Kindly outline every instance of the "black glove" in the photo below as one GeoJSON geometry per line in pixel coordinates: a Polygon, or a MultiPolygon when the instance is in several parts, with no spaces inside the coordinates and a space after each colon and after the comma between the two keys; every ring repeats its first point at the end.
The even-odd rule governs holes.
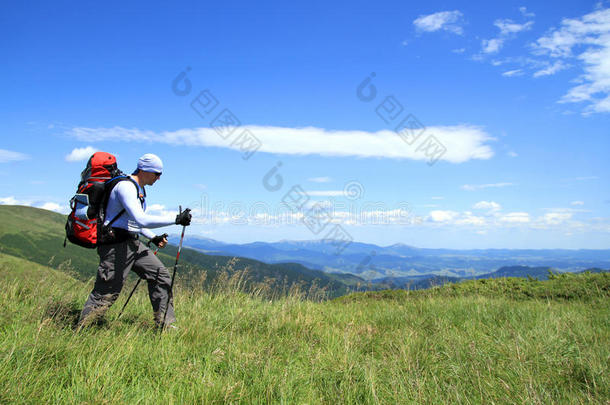
{"type": "Polygon", "coordinates": [[[167,233],[163,233],[165,234],[155,236],[151,239],[150,240],[148,244],[150,247],[150,243],[152,243],[158,247],[160,242],[161,242],[168,237],[168,235],[167,233]]]}
{"type": "Polygon", "coordinates": [[[187,208],[183,211],[182,211],[177,215],[175,223],[179,225],[188,226],[189,226],[191,222],[192,216],[190,213],[191,210],[187,208]]]}

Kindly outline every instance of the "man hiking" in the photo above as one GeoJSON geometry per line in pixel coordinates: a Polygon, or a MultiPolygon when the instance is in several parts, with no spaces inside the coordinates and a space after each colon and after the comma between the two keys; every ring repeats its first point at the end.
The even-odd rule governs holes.
{"type": "Polygon", "coordinates": [[[145,154],[138,161],[137,168],[127,180],[119,181],[110,192],[105,215],[104,226],[111,225],[114,238],[112,243],[99,245],[97,249],[100,260],[94,287],[85,304],[80,316],[78,326],[82,327],[103,316],[106,311],[117,299],[130,270],[134,270],[139,277],[147,281],[150,301],[153,309],[155,321],[159,327],[165,319],[165,327],[169,326],[176,321],[170,289],[171,279],[168,271],[161,262],[139,238],[140,233],[161,249],[168,243],[165,235],[157,236],[148,228],[157,228],[175,224],[190,226],[191,216],[189,208],[181,212],[177,216],[169,215],[156,216],[145,213],[146,207],[145,199],[146,195],[145,186],[151,186],[162,176],[163,164],[160,158],[153,154],[145,154]]]}

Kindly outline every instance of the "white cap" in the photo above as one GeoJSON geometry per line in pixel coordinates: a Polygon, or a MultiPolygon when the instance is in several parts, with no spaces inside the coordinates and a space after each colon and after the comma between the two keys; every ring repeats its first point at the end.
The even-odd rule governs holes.
{"type": "Polygon", "coordinates": [[[136,174],[138,170],[145,171],[145,172],[162,173],[163,171],[163,164],[160,158],[153,154],[147,153],[139,158],[136,171],[132,174],[136,174]]]}

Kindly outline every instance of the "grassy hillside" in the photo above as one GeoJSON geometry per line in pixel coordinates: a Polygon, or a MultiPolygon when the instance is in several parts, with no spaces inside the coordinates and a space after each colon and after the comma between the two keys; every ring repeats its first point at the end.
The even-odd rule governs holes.
{"type": "MultiPolygon", "coordinates": [[[[575,276],[565,280],[549,280],[557,293],[550,296],[514,299],[510,284],[501,284],[502,280],[476,281],[468,293],[452,291],[449,286],[428,291],[411,292],[399,299],[380,299],[374,294],[358,294],[356,298],[317,302],[301,300],[299,293],[271,301],[255,294],[240,293],[239,280],[213,285],[208,292],[179,288],[174,296],[180,330],[159,335],[152,327],[152,316],[145,289],[138,290],[123,318],[115,320],[126,293],[108,313],[108,323],[75,333],[72,326],[91,286],[48,267],[0,253],[0,364],[0,403],[298,403],[540,403],[607,403],[610,393],[608,362],[610,355],[610,307],[608,303],[608,277],[604,274],[575,276]],[[567,300],[570,291],[583,291],[598,286],[584,298],[580,293],[567,300]],[[474,290],[487,284],[496,286],[487,290],[474,290]]],[[[530,281],[532,287],[544,282],[530,281]]]]}
{"type": "MultiPolygon", "coordinates": [[[[70,272],[83,281],[95,276],[99,259],[94,249],[87,249],[68,243],[63,247],[65,233],[64,228],[66,217],[50,211],[29,207],[0,205],[0,252],[27,259],[40,264],[70,272]]],[[[181,256],[180,276],[193,283],[201,283],[204,288],[209,287],[217,277],[230,277],[238,272],[242,278],[244,283],[253,288],[259,289],[263,283],[276,293],[289,291],[294,287],[304,288],[318,298],[327,296],[335,297],[356,289],[357,277],[353,276],[348,278],[327,274],[321,271],[309,269],[299,264],[287,263],[271,265],[251,259],[207,255],[191,249],[183,249],[181,256]]],[[[169,246],[159,252],[159,257],[166,266],[173,267],[177,250],[177,246],[169,246]]],[[[364,286],[364,280],[359,279],[364,286]]]]}
{"type": "Polygon", "coordinates": [[[65,267],[72,267],[83,277],[88,278],[93,276],[99,260],[94,250],[82,248],[69,243],[63,248],[64,234],[65,216],[42,209],[20,206],[2,206],[0,208],[0,252],[31,260],[41,264],[56,268],[61,265],[65,267]]]}
{"type": "Polygon", "coordinates": [[[585,272],[583,273],[551,273],[548,280],[539,281],[534,278],[519,278],[515,277],[471,280],[445,284],[426,289],[414,290],[388,290],[357,293],[337,298],[337,301],[352,302],[376,300],[389,300],[400,301],[409,299],[441,297],[448,298],[455,298],[467,296],[475,296],[492,298],[499,297],[505,297],[514,300],[539,299],[544,300],[572,300],[585,301],[610,299],[610,272],[601,272],[593,273],[585,272]]]}

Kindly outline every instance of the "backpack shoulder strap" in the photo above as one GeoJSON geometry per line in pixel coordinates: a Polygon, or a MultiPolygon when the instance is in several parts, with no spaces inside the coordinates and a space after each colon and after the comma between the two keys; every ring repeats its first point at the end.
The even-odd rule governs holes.
{"type": "Polygon", "coordinates": [[[137,182],[130,176],[127,176],[127,179],[131,181],[136,187],[136,191],[138,194],[138,198],[143,208],[144,205],[146,194],[145,188],[144,187],[140,187],[137,182]],[[142,194],[139,193],[140,188],[142,189],[142,194]]]}
{"type": "MultiPolygon", "coordinates": [[[[121,181],[130,180],[136,187],[136,193],[138,193],[138,198],[143,206],[144,202],[145,193],[144,191],[144,196],[140,197],[139,191],[139,186],[135,180],[129,176],[122,173],[121,174],[111,179],[106,182],[106,188],[104,201],[103,205],[104,209],[104,216],[111,192],[116,185],[121,181]]],[[[108,226],[110,226],[127,211],[123,209],[109,222],[108,226]]]]}
{"type": "Polygon", "coordinates": [[[126,212],[125,208],[124,210],[123,208],[110,222],[109,220],[108,226],[110,226],[126,212]]]}

